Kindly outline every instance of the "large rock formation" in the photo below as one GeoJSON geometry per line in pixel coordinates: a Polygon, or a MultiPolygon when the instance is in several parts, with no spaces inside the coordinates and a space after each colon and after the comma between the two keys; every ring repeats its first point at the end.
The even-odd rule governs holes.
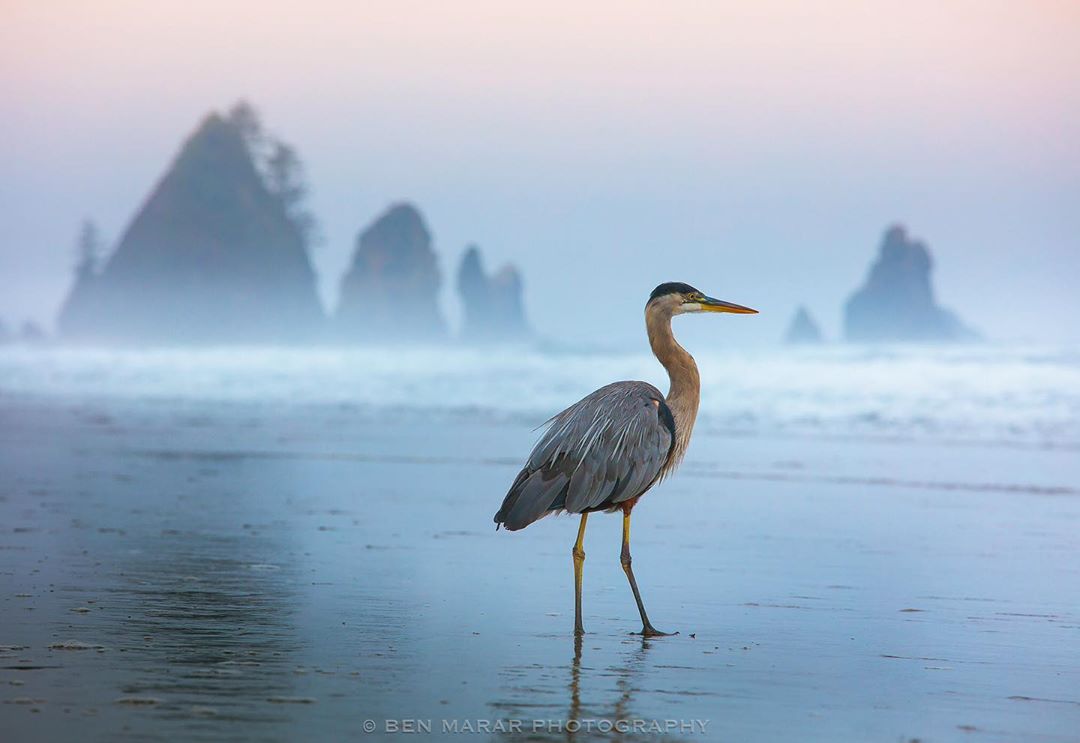
{"type": "Polygon", "coordinates": [[[469,342],[501,342],[527,340],[531,334],[524,312],[522,297],[522,281],[516,268],[510,265],[503,266],[496,274],[489,276],[485,273],[479,249],[474,245],[470,245],[464,254],[459,268],[457,285],[464,311],[462,337],[469,342]]]}
{"type": "Polygon", "coordinates": [[[437,297],[441,281],[430,234],[418,210],[411,205],[402,203],[391,207],[359,235],[351,264],[343,279],[336,321],[338,336],[344,340],[386,342],[436,341],[445,338],[446,329],[437,304],[437,297]]]}
{"type": "Polygon", "coordinates": [[[792,345],[808,345],[819,344],[823,342],[823,336],[819,327],[805,306],[799,306],[791,322],[785,335],[785,343],[792,345]]]}
{"type": "Polygon", "coordinates": [[[921,242],[910,239],[902,225],[888,228],[884,236],[877,261],[872,266],[865,285],[852,295],[845,306],[845,338],[857,342],[888,341],[958,341],[974,339],[977,335],[964,326],[953,313],[937,306],[930,278],[932,263],[927,247],[921,242]]]}
{"type": "Polygon", "coordinates": [[[149,343],[294,342],[311,340],[321,331],[324,319],[316,292],[314,274],[301,231],[289,216],[282,198],[268,189],[237,124],[212,113],[191,136],[125,232],[117,247],[100,272],[82,266],[61,312],[57,326],[65,339],[149,343]]]}

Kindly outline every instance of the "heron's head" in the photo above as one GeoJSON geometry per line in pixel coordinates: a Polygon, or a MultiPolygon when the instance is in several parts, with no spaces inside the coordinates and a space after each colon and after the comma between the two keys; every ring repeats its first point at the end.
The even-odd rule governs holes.
{"type": "Polygon", "coordinates": [[[690,285],[679,282],[668,282],[658,286],[653,290],[646,307],[647,311],[657,311],[671,315],[704,312],[746,314],[756,314],[757,310],[710,297],[690,285]]]}

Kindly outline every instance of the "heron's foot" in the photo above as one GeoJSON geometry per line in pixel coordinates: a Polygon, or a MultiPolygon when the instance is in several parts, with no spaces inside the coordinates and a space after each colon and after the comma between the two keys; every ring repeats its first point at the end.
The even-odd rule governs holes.
{"type": "Polygon", "coordinates": [[[658,630],[650,624],[646,624],[640,632],[632,633],[638,635],[648,638],[649,637],[658,637],[678,635],[679,632],[669,633],[658,630]]]}

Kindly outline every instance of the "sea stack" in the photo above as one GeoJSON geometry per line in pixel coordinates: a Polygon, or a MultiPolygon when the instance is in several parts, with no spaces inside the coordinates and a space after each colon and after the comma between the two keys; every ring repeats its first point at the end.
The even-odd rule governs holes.
{"type": "Polygon", "coordinates": [[[358,236],[351,264],[342,281],[336,324],[338,338],[345,341],[390,343],[439,341],[445,338],[446,327],[436,302],[441,279],[429,232],[419,211],[412,204],[402,203],[391,206],[358,236]]]}
{"type": "Polygon", "coordinates": [[[816,345],[823,343],[823,336],[818,325],[804,306],[799,306],[791,322],[785,335],[785,343],[792,345],[816,345]]]}
{"type": "Polygon", "coordinates": [[[479,248],[471,244],[464,253],[458,272],[457,286],[464,312],[462,338],[468,342],[481,343],[525,341],[532,335],[525,317],[523,301],[523,283],[517,269],[508,263],[490,277],[485,271],[479,248]]]}
{"type": "Polygon", "coordinates": [[[20,341],[25,344],[32,345],[42,344],[47,340],[47,336],[44,330],[35,322],[31,320],[25,320],[20,328],[19,337],[20,341]]]}
{"type": "Polygon", "coordinates": [[[188,140],[135,217],[99,273],[93,265],[80,264],[73,287],[58,318],[59,333],[67,340],[146,344],[289,343],[311,340],[321,332],[324,318],[316,292],[315,278],[302,233],[289,217],[282,199],[267,188],[238,126],[218,115],[210,114],[188,140]]]}
{"type": "Polygon", "coordinates": [[[910,238],[903,226],[896,225],[889,228],[884,235],[877,260],[872,266],[865,284],[851,296],[845,307],[845,337],[850,342],[945,342],[977,339],[976,334],[964,326],[953,313],[937,305],[931,283],[932,259],[925,244],[910,238]]]}

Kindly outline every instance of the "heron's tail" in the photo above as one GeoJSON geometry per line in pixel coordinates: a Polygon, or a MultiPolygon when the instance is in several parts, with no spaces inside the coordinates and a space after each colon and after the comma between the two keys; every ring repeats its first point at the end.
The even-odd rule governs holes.
{"type": "Polygon", "coordinates": [[[543,471],[532,471],[526,467],[520,472],[508,492],[499,510],[493,518],[498,528],[503,525],[510,531],[515,531],[526,527],[561,506],[556,504],[565,491],[567,479],[560,474],[545,479],[543,471]]]}

